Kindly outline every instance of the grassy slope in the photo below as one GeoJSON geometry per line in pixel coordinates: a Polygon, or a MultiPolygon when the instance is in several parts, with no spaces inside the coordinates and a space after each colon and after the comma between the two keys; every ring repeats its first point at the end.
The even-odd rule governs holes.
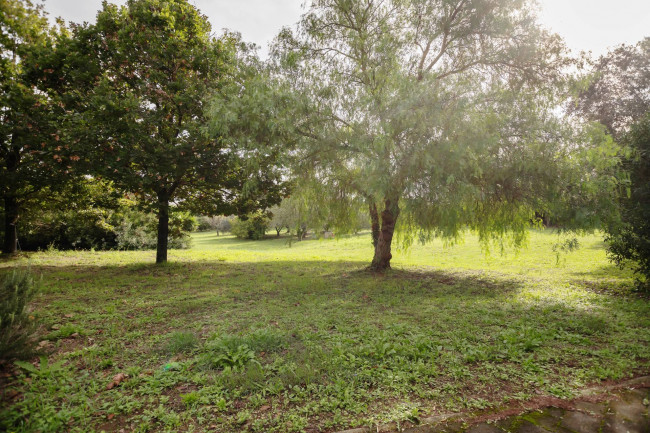
{"type": "Polygon", "coordinates": [[[468,235],[464,244],[445,249],[439,242],[395,253],[394,271],[378,277],[363,270],[372,255],[367,234],[334,241],[307,241],[287,247],[284,239],[249,242],[207,233],[196,235],[193,250],[171,252],[169,266],[152,266],[153,252],[53,252],[34,254],[20,262],[43,274],[44,292],[34,313],[48,326],[59,325],[59,330],[42,329],[41,333],[54,343],[50,362],[61,362],[26,379],[24,374],[10,386],[21,392],[0,415],[11,431],[131,431],[302,431],[335,430],[352,426],[440,413],[496,407],[543,393],[567,398],[587,384],[648,373],[650,365],[650,305],[646,301],[624,293],[631,283],[630,275],[609,265],[598,236],[582,237],[580,250],[557,259],[551,248],[558,238],[550,233],[531,232],[529,247],[518,254],[484,256],[474,238],[468,235]],[[130,377],[116,389],[104,390],[112,377],[122,371],[130,377]],[[162,367],[171,362],[171,371],[162,367]]]}

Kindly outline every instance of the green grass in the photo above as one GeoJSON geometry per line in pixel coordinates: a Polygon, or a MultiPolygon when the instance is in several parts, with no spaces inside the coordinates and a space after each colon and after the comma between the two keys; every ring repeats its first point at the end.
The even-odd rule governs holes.
{"type": "Polygon", "coordinates": [[[48,364],[32,369],[20,367],[18,376],[8,380],[0,411],[0,427],[12,431],[202,431],[239,432],[331,431],[394,420],[402,421],[435,414],[497,408],[542,394],[569,398],[579,390],[604,380],[618,380],[648,373],[650,365],[650,304],[632,292],[632,276],[608,263],[599,236],[582,237],[580,250],[556,258],[552,248],[558,237],[549,232],[532,232],[528,247],[517,254],[484,256],[474,236],[468,236],[464,243],[447,249],[439,242],[394,253],[394,270],[378,276],[364,271],[372,252],[368,233],[337,240],[314,240],[287,244],[285,239],[242,241],[209,233],[196,234],[192,250],[170,252],[170,264],[153,266],[154,252],[44,252],[0,265],[0,272],[17,264],[43,274],[43,291],[32,314],[42,321],[41,339],[53,342],[48,364]],[[110,391],[105,388],[118,372],[129,377],[110,391]]]}

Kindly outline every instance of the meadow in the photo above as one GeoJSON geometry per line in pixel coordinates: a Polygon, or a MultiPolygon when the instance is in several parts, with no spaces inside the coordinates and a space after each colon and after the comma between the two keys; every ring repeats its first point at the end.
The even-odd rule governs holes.
{"type": "Polygon", "coordinates": [[[368,232],[333,240],[310,240],[288,243],[286,238],[246,241],[210,232],[193,235],[193,249],[170,251],[169,264],[154,265],[154,251],[49,251],[27,254],[16,260],[0,262],[0,275],[15,266],[28,267],[42,277],[41,290],[31,314],[42,324],[37,332],[46,355],[2,378],[0,429],[12,432],[160,431],[207,432],[327,432],[391,421],[416,423],[420,418],[442,413],[498,410],[542,395],[569,399],[586,387],[650,373],[650,303],[632,289],[634,276],[609,264],[600,235],[581,236],[579,250],[557,255],[553,248],[559,237],[548,231],[531,231],[528,246],[518,252],[485,254],[472,234],[460,245],[446,246],[440,241],[394,252],[393,270],[379,275],[365,270],[373,253],[368,232]]]}

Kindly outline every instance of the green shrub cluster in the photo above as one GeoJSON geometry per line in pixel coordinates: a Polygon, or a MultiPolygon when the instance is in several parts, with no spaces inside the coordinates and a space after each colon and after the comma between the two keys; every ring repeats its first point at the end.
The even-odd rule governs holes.
{"type": "Polygon", "coordinates": [[[263,238],[269,225],[270,220],[267,214],[262,212],[258,212],[237,218],[232,222],[231,229],[231,233],[237,237],[243,239],[249,239],[258,240],[263,238]]]}
{"type": "MultiPolygon", "coordinates": [[[[154,213],[143,211],[135,200],[126,198],[110,185],[88,180],[81,191],[69,191],[56,197],[56,201],[46,202],[27,210],[19,220],[17,226],[19,245],[22,250],[31,251],[53,247],[60,250],[85,249],[108,250],[112,249],[127,250],[156,249],[157,239],[157,219],[154,213]]],[[[188,248],[190,244],[189,233],[196,228],[196,220],[190,213],[172,210],[169,223],[169,247],[177,249],[188,248]]],[[[0,206],[0,220],[5,219],[0,206]]]]}
{"type": "Polygon", "coordinates": [[[32,337],[35,327],[34,320],[29,317],[26,306],[33,298],[38,290],[37,286],[30,271],[21,271],[15,270],[5,276],[0,287],[0,359],[22,358],[33,353],[33,342],[32,337]]]}

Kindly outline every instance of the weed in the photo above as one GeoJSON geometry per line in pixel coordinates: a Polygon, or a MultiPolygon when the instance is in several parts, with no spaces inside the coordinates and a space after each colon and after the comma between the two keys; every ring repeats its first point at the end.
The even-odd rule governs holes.
{"type": "Polygon", "coordinates": [[[200,396],[198,392],[194,391],[191,392],[186,394],[181,394],[181,400],[185,406],[189,408],[194,407],[198,404],[200,400],[200,396]]]}
{"type": "Polygon", "coordinates": [[[167,336],[167,341],[163,348],[163,353],[170,355],[175,355],[181,353],[187,353],[191,351],[199,345],[199,341],[195,334],[188,332],[174,332],[167,336]]]}
{"type": "Polygon", "coordinates": [[[256,359],[255,354],[246,344],[242,343],[236,338],[229,337],[205,344],[205,352],[201,358],[201,363],[205,368],[221,370],[225,369],[238,371],[244,368],[250,363],[259,363],[256,359]]]}
{"type": "Polygon", "coordinates": [[[49,340],[56,340],[68,338],[76,334],[80,336],[84,335],[85,333],[84,329],[81,326],[69,323],[63,325],[58,329],[50,333],[46,338],[49,340]]]}
{"type": "Polygon", "coordinates": [[[39,366],[37,367],[30,363],[22,361],[15,361],[16,365],[31,375],[41,378],[47,378],[51,377],[57,373],[61,371],[63,362],[58,362],[53,364],[49,364],[47,357],[41,355],[39,366]]]}

